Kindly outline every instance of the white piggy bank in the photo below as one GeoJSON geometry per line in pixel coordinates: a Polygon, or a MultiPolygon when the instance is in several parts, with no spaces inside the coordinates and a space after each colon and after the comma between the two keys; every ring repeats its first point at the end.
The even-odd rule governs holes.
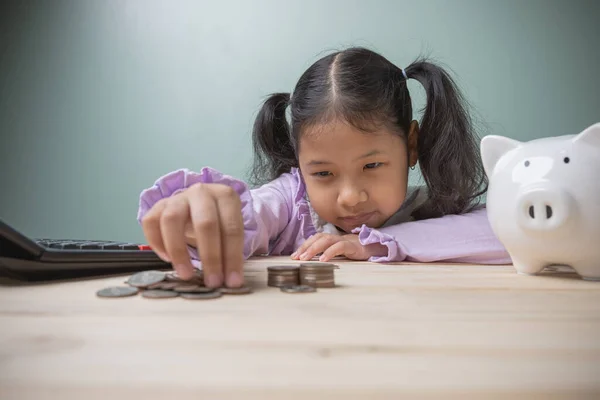
{"type": "Polygon", "coordinates": [[[487,203],[488,217],[493,230],[508,252],[518,273],[532,275],[551,265],[567,265],[573,268],[579,275],[588,280],[600,280],[600,122],[579,134],[545,138],[522,142],[500,136],[491,135],[483,138],[480,147],[484,167],[489,180],[487,203]]]}

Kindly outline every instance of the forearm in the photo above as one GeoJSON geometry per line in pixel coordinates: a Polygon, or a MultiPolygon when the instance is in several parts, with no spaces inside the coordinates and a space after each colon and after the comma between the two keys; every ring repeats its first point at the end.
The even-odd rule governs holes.
{"type": "Polygon", "coordinates": [[[365,227],[356,230],[362,245],[380,245],[379,249],[383,252],[382,246],[386,248],[385,255],[371,257],[369,261],[382,262],[396,261],[435,262],[440,261],[491,264],[510,264],[511,260],[504,247],[494,234],[487,218],[487,212],[484,207],[468,213],[459,215],[449,215],[444,217],[404,223],[384,228],[378,230],[365,227]]]}

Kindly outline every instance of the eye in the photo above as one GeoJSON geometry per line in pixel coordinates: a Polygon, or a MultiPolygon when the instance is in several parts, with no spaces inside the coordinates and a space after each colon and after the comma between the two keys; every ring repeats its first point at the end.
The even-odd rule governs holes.
{"type": "Polygon", "coordinates": [[[564,163],[568,164],[570,162],[570,158],[568,157],[566,157],[563,159],[564,163]]]}
{"type": "Polygon", "coordinates": [[[328,171],[320,171],[315,173],[314,173],[311,175],[318,177],[326,177],[332,174],[328,171]]]}
{"type": "Polygon", "coordinates": [[[374,169],[379,167],[384,164],[377,162],[373,163],[366,164],[364,168],[367,169],[374,169]]]}
{"type": "Polygon", "coordinates": [[[528,167],[530,165],[530,161],[528,160],[527,159],[524,163],[525,167],[528,167]]]}

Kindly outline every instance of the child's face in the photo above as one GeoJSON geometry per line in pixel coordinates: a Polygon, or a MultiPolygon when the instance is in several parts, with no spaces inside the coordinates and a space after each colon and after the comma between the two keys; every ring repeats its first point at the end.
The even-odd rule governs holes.
{"type": "MultiPolygon", "coordinates": [[[[363,224],[376,228],[380,226],[399,209],[406,196],[408,178],[409,154],[412,161],[416,152],[412,149],[409,153],[404,139],[397,135],[389,132],[383,128],[373,133],[365,133],[343,122],[335,122],[324,126],[311,129],[301,136],[299,147],[299,166],[306,184],[307,192],[312,206],[321,218],[337,226],[347,232],[363,224]]],[[[409,144],[417,141],[412,139],[417,135],[410,135],[409,144]]]]}

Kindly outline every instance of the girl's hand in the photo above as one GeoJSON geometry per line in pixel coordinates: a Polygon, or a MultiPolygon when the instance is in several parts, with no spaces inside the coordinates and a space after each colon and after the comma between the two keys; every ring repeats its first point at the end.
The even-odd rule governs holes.
{"type": "Polygon", "coordinates": [[[325,263],[334,257],[343,255],[347,258],[354,260],[367,260],[373,256],[383,256],[387,254],[387,247],[378,243],[364,246],[359,242],[358,235],[354,234],[347,234],[342,236],[323,233],[319,233],[312,236],[308,239],[291,255],[292,259],[304,261],[310,260],[319,253],[323,253],[318,260],[325,263]]]}
{"type": "Polygon", "coordinates": [[[244,229],[240,199],[237,193],[229,186],[218,184],[204,184],[198,183],[176,194],[158,201],[142,219],[143,232],[151,248],[164,260],[172,263],[179,276],[184,279],[190,279],[194,274],[194,268],[190,261],[187,245],[196,246],[202,262],[206,287],[221,287],[224,281],[228,287],[238,287],[243,285],[243,263],[244,229]]]}

